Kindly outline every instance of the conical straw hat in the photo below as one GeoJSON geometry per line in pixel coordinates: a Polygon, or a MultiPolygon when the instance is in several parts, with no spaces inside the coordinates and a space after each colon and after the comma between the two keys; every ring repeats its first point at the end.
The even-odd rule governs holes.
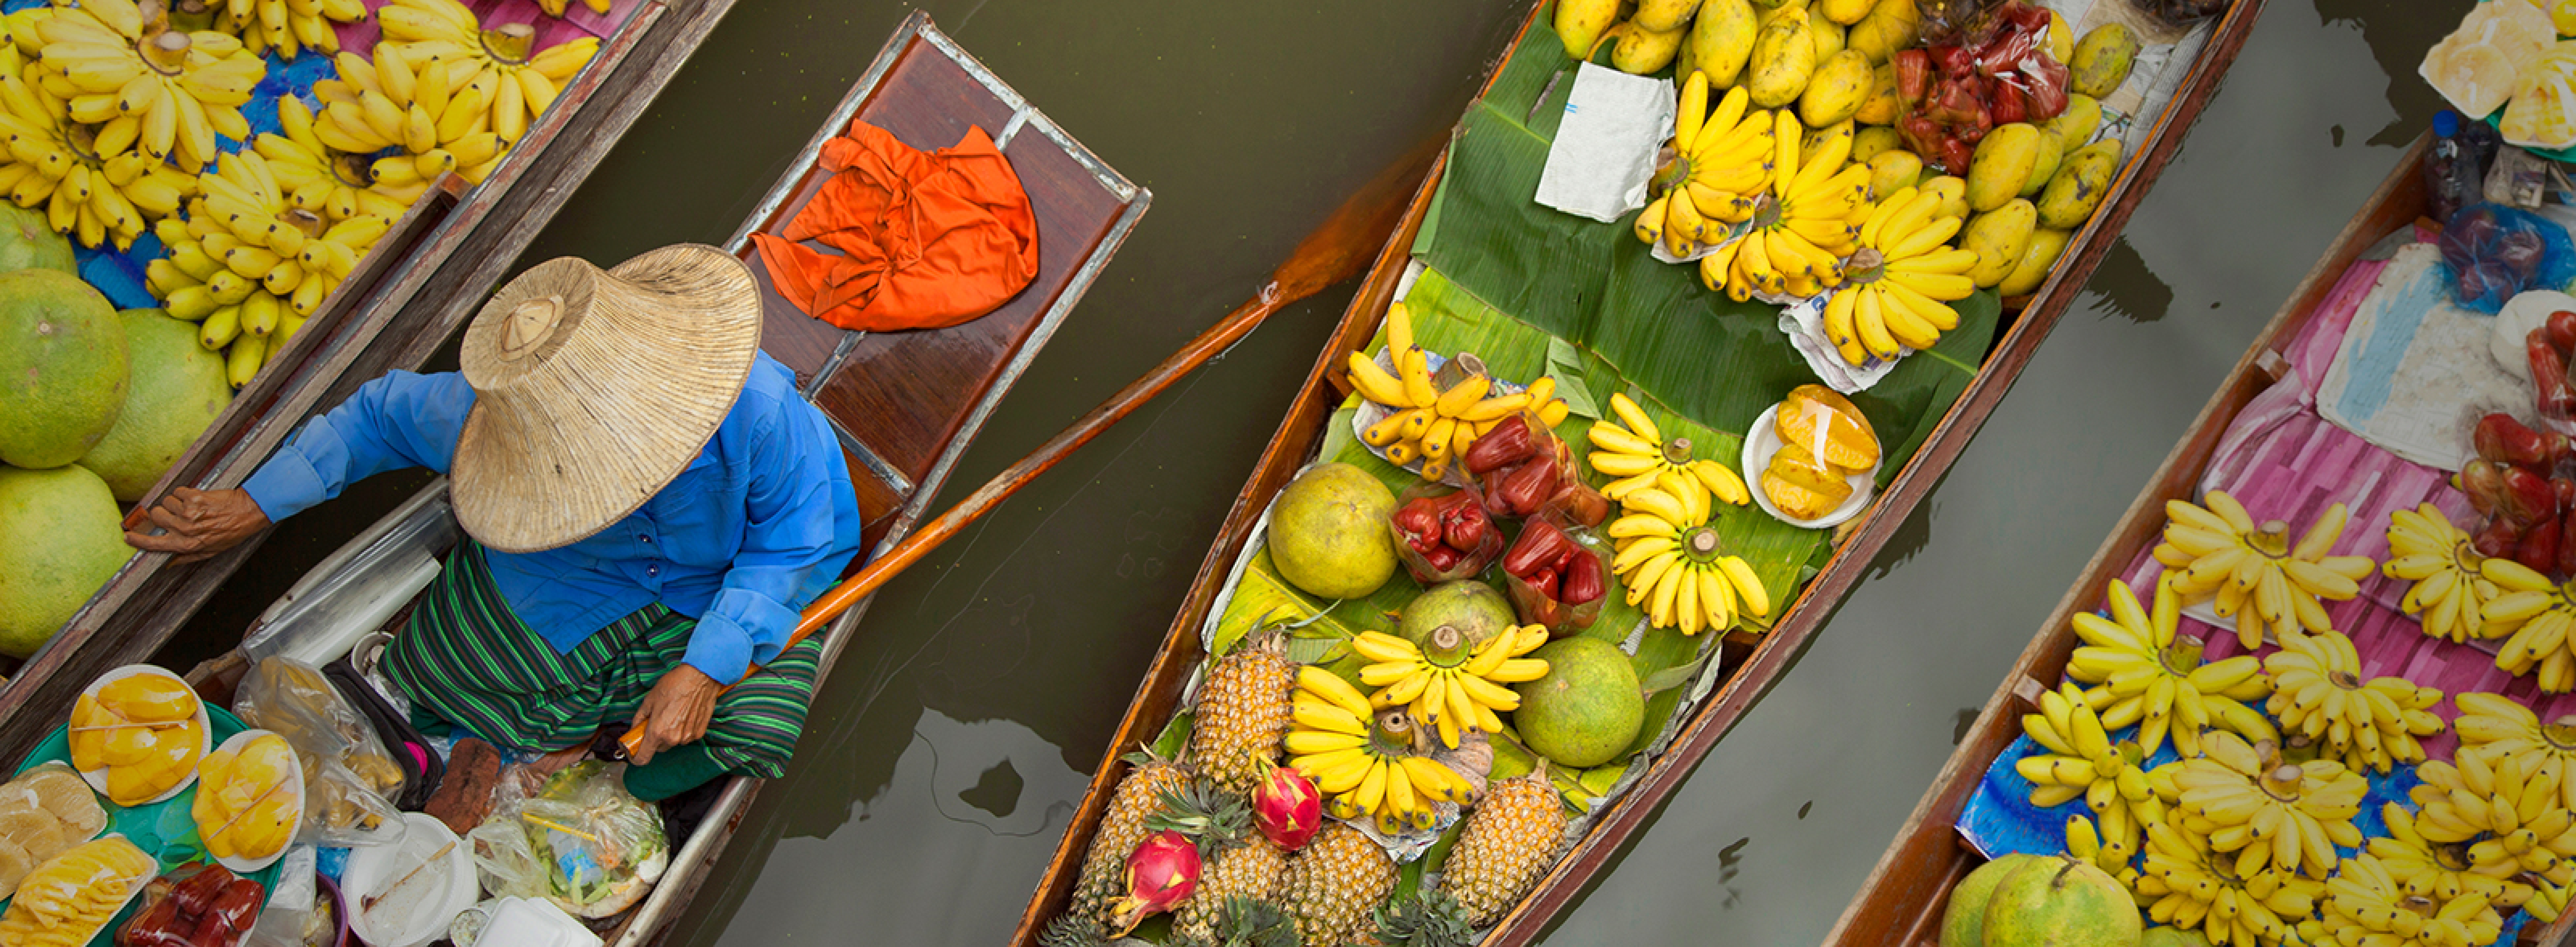
{"type": "Polygon", "coordinates": [[[740,261],[708,245],[673,245],[638,256],[606,272],[580,259],[556,258],[517,277],[483,307],[465,334],[460,359],[464,376],[477,394],[453,463],[451,491],[458,520],[469,535],[490,548],[515,554],[552,549],[585,539],[634,512],[684,470],[714,434],[743,388],[759,346],[762,298],[754,278],[740,261]]]}

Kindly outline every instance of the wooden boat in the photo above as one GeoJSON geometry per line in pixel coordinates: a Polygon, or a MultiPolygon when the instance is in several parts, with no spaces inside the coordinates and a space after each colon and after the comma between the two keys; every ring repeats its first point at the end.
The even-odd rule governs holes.
{"type": "MultiPolygon", "coordinates": [[[[1826,947],[1926,947],[1936,944],[1950,890],[1963,875],[1985,860],[1953,827],[1989,767],[2021,733],[2020,721],[2047,682],[2059,681],[2074,650],[2082,644],[2069,624],[2076,613],[2093,611],[2105,598],[2109,586],[2162,537],[2167,499],[2197,500],[2199,481],[2239,412],[2282,380],[2289,365],[2283,354],[2356,261],[2387,236],[2420,223],[2431,212],[2420,167],[2430,138],[2419,138],[2253,342],[2025,649],[1827,937],[1826,947]]],[[[2519,942],[2556,945],[2576,929],[2576,913],[2553,925],[2525,924],[2519,942]]]]}
{"type": "MultiPolygon", "coordinates": [[[[1537,885],[1481,942],[1488,947],[1519,947],[1533,942],[1654,816],[1663,801],[1799,653],[1915,507],[1939,481],[2112,247],[2126,221],[2172,157],[2246,41],[2266,0],[2238,0],[2217,22],[2143,147],[2125,161],[2101,210],[2077,232],[2052,275],[2031,296],[2006,302],[2018,310],[1971,382],[1867,514],[1843,528],[1830,560],[1788,607],[1772,630],[1758,638],[1731,636],[1722,647],[1723,680],[1683,720],[1665,752],[1653,758],[1646,773],[1601,812],[1537,885]]],[[[1014,947],[1035,947],[1041,932],[1068,905],[1086,854],[1116,786],[1130,767],[1121,756],[1154,740],[1173,716],[1206,654],[1199,636],[1274,497],[1314,457],[1336,407],[1351,393],[1344,356],[1369,344],[1406,274],[1412,249],[1448,167],[1441,156],[1332,335],[1220,529],[1095,775],[1013,936],[1014,947]]],[[[1535,3],[1507,51],[1532,29],[1546,29],[1547,3],[1535,3]]],[[[1498,56],[1479,96],[1493,92],[1504,61],[1498,56]]]]}
{"type": "MultiPolygon", "coordinates": [[[[1150,205],[1151,192],[1122,177],[935,27],[925,12],[907,18],[802,153],[726,245],[760,277],[765,293],[764,350],[800,374],[802,395],[825,411],[840,435],[863,511],[870,558],[898,542],[916,526],[995,407],[1067,317],[1150,205]],[[776,294],[749,237],[756,232],[779,232],[832,175],[816,164],[824,141],[842,134],[855,118],[875,125],[922,150],[954,145],[971,126],[986,129],[1008,157],[1031,198],[1040,229],[1040,268],[1035,281],[998,311],[948,329],[894,333],[852,333],[808,317],[776,294]]],[[[415,595],[459,538],[442,478],[320,564],[252,624],[245,637],[288,639],[348,632],[346,621],[397,633],[415,595]]],[[[647,944],[685,908],[746,811],[761,781],[737,777],[724,784],[691,838],[675,839],[670,869],[646,901],[620,920],[608,939],[619,946],[647,944]]],[[[868,607],[862,600],[826,630],[819,673],[828,673],[868,607]]],[[[245,663],[237,650],[190,674],[216,700],[245,663]]],[[[69,709],[67,699],[40,709],[48,721],[69,709]]]]}
{"type": "MultiPolygon", "coordinates": [[[[307,323],[218,417],[136,508],[146,508],[177,485],[209,490],[237,487],[306,417],[342,400],[357,384],[394,369],[416,369],[449,338],[730,9],[735,0],[618,0],[603,19],[574,4],[571,20],[543,27],[601,35],[599,51],[482,184],[473,186],[451,172],[396,223],[307,323]]],[[[44,728],[14,725],[22,711],[59,707],[99,671],[147,658],[253,554],[256,539],[223,555],[184,565],[158,553],[133,557],[37,655],[22,663],[0,660],[0,758],[20,758],[44,728]]],[[[478,12],[498,5],[474,1],[478,12]]]]}

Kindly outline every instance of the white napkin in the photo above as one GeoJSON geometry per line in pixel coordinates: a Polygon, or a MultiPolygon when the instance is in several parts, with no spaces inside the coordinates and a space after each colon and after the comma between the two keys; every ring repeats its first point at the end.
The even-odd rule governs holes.
{"type": "MultiPolygon", "coordinates": [[[[1872,356],[1864,366],[1852,366],[1844,360],[1825,332],[1822,323],[1822,311],[1834,292],[1826,292],[1787,307],[1780,314],[1778,326],[1819,379],[1838,392],[1848,395],[1867,389],[1893,370],[1897,360],[1880,360],[1872,356]]],[[[1901,347],[1898,359],[1912,353],[1913,349],[1901,347]]]]}
{"type": "Polygon", "coordinates": [[[1582,62],[1565,106],[1565,115],[1551,146],[1535,198],[1542,205],[1609,224],[1644,206],[1657,152],[1670,135],[1677,110],[1677,93],[1671,80],[1636,76],[1582,62]]]}
{"type": "Polygon", "coordinates": [[[2536,407],[2528,383],[2514,377],[2493,356],[2489,342],[2493,318],[2451,305],[2449,284],[2436,245],[2417,242],[2399,250],[2360,305],[2315,396],[2318,413],[2327,420],[2413,463],[2454,471],[2474,456],[2470,439],[2475,422],[2486,413],[2504,412],[2539,430],[2536,407]]]}

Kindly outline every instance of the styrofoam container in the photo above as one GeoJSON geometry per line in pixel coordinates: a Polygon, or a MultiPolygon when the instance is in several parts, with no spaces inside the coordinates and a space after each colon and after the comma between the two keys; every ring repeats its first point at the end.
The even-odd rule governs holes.
{"type": "Polygon", "coordinates": [[[490,915],[483,929],[470,947],[601,947],[602,939],[569,914],[550,901],[505,897],[489,904],[490,915]]]}
{"type": "Polygon", "coordinates": [[[1853,490],[1844,502],[1821,517],[1809,520],[1800,520],[1789,517],[1775,506],[1762,488],[1760,478],[1784,443],[1777,431],[1774,420],[1780,406],[1775,404],[1756,419],[1744,439],[1741,460],[1743,477],[1755,502],[1770,516],[1796,527],[1814,529],[1836,526],[1853,518],[1867,508],[1874,495],[1875,478],[1885,459],[1868,470],[1847,475],[1846,480],[1853,490]]]}
{"type": "Polygon", "coordinates": [[[421,947],[446,934],[451,920],[478,901],[480,883],[468,847],[438,819],[417,812],[404,814],[407,827],[401,843],[354,849],[340,882],[351,932],[373,947],[421,947]],[[384,894],[416,866],[425,864],[419,875],[369,910],[367,898],[384,894]],[[443,849],[447,855],[431,861],[443,849]]]}

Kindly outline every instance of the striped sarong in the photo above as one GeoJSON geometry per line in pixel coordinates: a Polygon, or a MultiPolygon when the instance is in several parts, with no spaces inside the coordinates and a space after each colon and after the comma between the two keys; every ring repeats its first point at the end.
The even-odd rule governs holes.
{"type": "MultiPolygon", "coordinates": [[[[604,725],[628,721],[661,675],[682,663],[696,620],[653,603],[592,634],[568,653],[560,654],[513,613],[492,579],[479,543],[461,542],[437,580],[425,591],[405,631],[388,647],[381,667],[416,703],[485,739],[522,752],[545,752],[588,742],[604,725]]],[[[821,642],[809,637],[720,694],[703,741],[712,758],[729,771],[766,779],[783,776],[813,697],[821,642]]]]}

